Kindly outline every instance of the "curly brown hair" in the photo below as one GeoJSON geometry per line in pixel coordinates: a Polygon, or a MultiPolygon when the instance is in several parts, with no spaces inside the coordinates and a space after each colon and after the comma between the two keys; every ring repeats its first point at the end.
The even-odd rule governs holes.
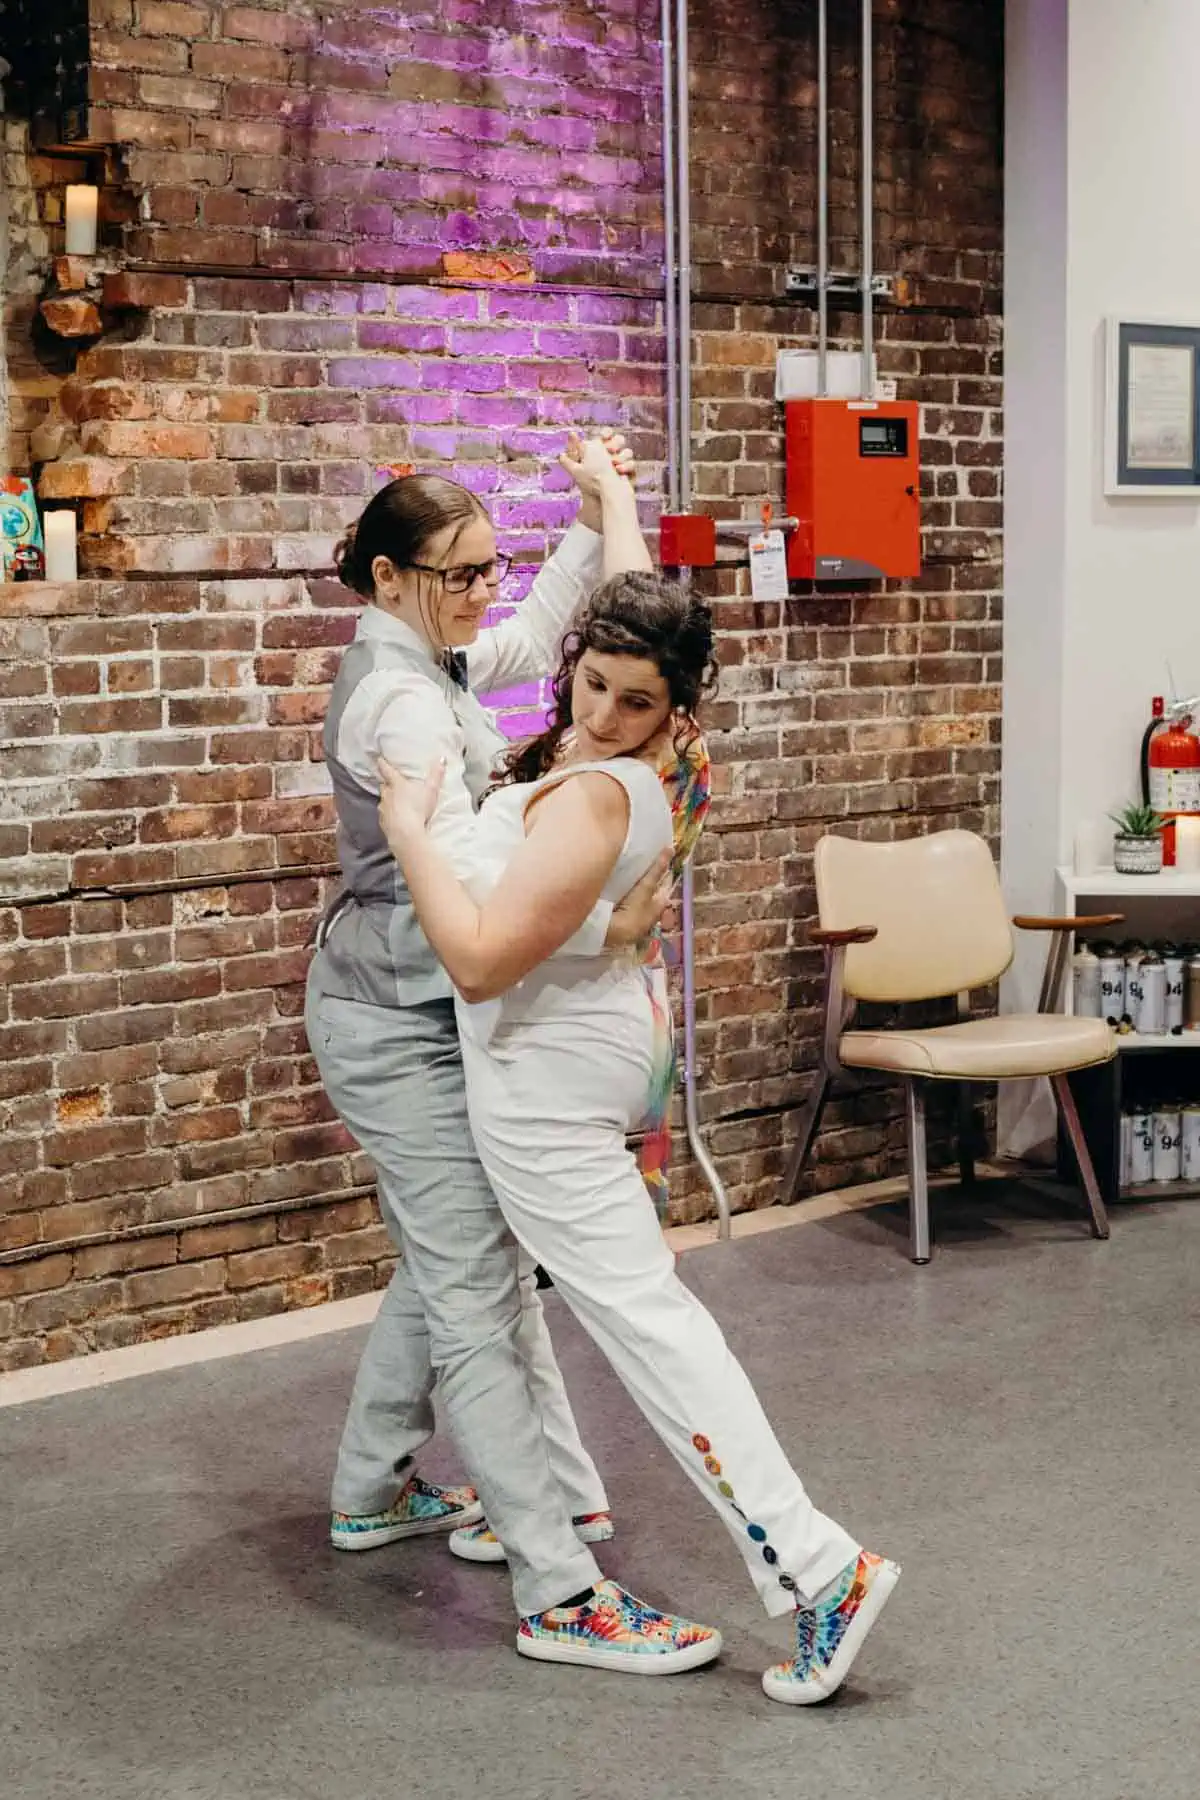
{"type": "Polygon", "coordinates": [[[546,730],[517,746],[503,759],[498,785],[538,781],[554,766],[563,737],[572,725],[572,686],[578,662],[586,650],[653,660],[666,682],[672,708],[679,716],[682,743],[695,733],[694,713],[703,695],[715,686],[717,676],[711,608],[681,585],[653,572],[630,572],[610,578],[595,591],[564,641],[560,666],[552,682],[552,703],[546,730]]]}

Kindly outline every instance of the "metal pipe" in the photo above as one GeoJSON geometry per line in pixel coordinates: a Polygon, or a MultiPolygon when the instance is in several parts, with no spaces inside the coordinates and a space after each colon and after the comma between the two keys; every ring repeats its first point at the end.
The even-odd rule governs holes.
{"type": "MultiPolygon", "coordinates": [[[[686,513],[691,506],[691,270],[688,0],[675,0],[672,30],[671,0],[662,0],[664,118],[673,111],[673,143],[664,152],[664,171],[668,184],[664,217],[674,221],[675,250],[668,279],[668,482],[673,504],[686,513]],[[669,331],[673,311],[675,328],[673,341],[669,331]],[[672,381],[677,399],[671,409],[672,381]]],[[[731,1237],[730,1207],[725,1189],[701,1133],[697,1094],[694,877],[690,863],[685,866],[682,884],[681,952],[683,975],[684,1050],[682,1071],[687,1135],[690,1149],[712,1193],[717,1210],[719,1238],[727,1240],[731,1237]]]]}
{"type": "Polygon", "coordinates": [[[828,149],[828,23],[827,0],[818,0],[818,96],[817,119],[818,145],[817,254],[818,355],[818,396],[825,397],[828,390],[828,285],[829,255],[828,232],[829,182],[828,149]]]}
{"type": "Polygon", "coordinates": [[[697,1067],[694,956],[694,878],[691,862],[685,866],[682,888],[682,944],[684,1019],[684,1071],[685,1119],[689,1143],[694,1157],[713,1195],[718,1215],[718,1239],[728,1241],[731,1236],[731,1212],[728,1198],[719,1174],[702,1136],[698,1111],[696,1073],[697,1067]]]}
{"type": "Polygon", "coordinates": [[[676,180],[673,29],[673,0],[661,0],[663,144],[664,240],[664,311],[666,378],[667,505],[670,512],[678,512],[680,508],[679,454],[679,363],[678,308],[679,281],[676,206],[676,180]]]}
{"type": "Polygon", "coordinates": [[[861,231],[863,396],[869,400],[875,397],[873,284],[874,270],[873,208],[874,201],[873,60],[873,0],[862,0],[862,106],[861,231]]]}
{"type": "Polygon", "coordinates": [[[676,117],[677,149],[678,322],[679,344],[678,352],[680,507],[685,514],[691,507],[691,290],[689,31],[688,0],[676,0],[675,29],[676,117]]]}

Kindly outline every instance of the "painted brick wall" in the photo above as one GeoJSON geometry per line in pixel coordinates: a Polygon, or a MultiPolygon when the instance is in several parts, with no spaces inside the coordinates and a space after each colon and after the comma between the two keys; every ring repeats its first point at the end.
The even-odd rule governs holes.
{"type": "MultiPolygon", "coordinates": [[[[93,117],[121,144],[139,221],[125,232],[130,268],[110,285],[106,334],[80,357],[61,397],[67,439],[42,488],[80,505],[88,566],[109,578],[61,592],[2,594],[0,727],[17,745],[0,824],[3,955],[0,1367],[358,1290],[386,1274],[386,1249],[362,1189],[369,1172],[325,1111],[299,1031],[299,981],[330,839],[316,734],[331,662],[353,619],[324,570],[329,544],[387,461],[455,469],[485,496],[526,584],[567,512],[547,463],[571,422],[623,424],[654,481],[663,454],[655,6],[403,5],[394,15],[93,0],[93,117]],[[445,285],[439,258],[466,245],[529,257],[536,286],[445,285]],[[231,44],[272,54],[239,80],[224,53],[231,44]]],[[[880,364],[923,409],[925,570],[917,583],[754,604],[737,559],[700,579],[718,609],[723,675],[710,715],[719,798],[697,867],[702,1115],[736,1206],[769,1203],[813,1056],[819,971],[806,943],[813,841],[830,826],[880,837],[952,823],[996,833],[1001,626],[1000,143],[1001,8],[994,0],[879,0],[879,266],[902,277],[901,303],[882,308],[880,364]]],[[[694,17],[695,307],[693,446],[698,501],[718,516],[743,516],[782,492],[781,418],[772,398],[775,349],[812,342],[812,315],[782,297],[784,267],[812,259],[813,7],[716,3],[694,17]]],[[[835,1108],[811,1180],[822,1187],[894,1170],[901,1138],[895,1095],[884,1090],[835,1108]]],[[[854,262],[854,6],[834,7],[834,262],[854,262]]],[[[683,1156],[674,1183],[678,1216],[700,1216],[708,1197],[683,1156]]],[[[514,695],[509,727],[529,721],[539,696],[514,695]]],[[[854,342],[855,318],[834,314],[839,341],[854,342]]]]}

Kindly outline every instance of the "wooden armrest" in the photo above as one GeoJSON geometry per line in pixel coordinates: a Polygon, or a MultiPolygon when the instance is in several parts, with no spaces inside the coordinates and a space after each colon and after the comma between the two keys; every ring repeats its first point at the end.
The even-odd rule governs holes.
{"type": "Polygon", "coordinates": [[[833,948],[871,942],[878,934],[877,928],[861,926],[839,930],[815,927],[808,932],[810,942],[816,945],[833,948]]]}
{"type": "Polygon", "coordinates": [[[1035,931],[1062,931],[1104,928],[1124,921],[1125,915],[1112,913],[1094,915],[1059,917],[1015,915],[1012,923],[1019,929],[1035,931]]]}

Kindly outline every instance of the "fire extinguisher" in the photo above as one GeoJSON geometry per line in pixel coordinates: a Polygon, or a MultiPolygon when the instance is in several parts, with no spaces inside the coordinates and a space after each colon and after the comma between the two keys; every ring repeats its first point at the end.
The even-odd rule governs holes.
{"type": "Polygon", "coordinates": [[[1166,822],[1163,837],[1164,866],[1173,866],[1176,860],[1175,819],[1181,814],[1200,814],[1200,738],[1188,729],[1200,704],[1200,697],[1166,706],[1161,695],[1152,701],[1152,718],[1143,736],[1141,752],[1141,781],[1143,802],[1153,808],[1166,822]]]}

